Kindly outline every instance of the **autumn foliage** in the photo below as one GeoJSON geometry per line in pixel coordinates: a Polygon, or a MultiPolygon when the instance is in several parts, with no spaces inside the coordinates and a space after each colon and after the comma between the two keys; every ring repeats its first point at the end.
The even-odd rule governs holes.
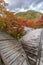
{"type": "Polygon", "coordinates": [[[36,21],[35,22],[36,29],[38,26],[38,28],[42,28],[43,26],[43,16],[42,16],[36,21]]]}
{"type": "Polygon", "coordinates": [[[4,1],[4,0],[0,0],[0,3],[3,3],[4,2],[4,5],[0,5],[0,13],[5,16],[0,16],[0,28],[5,31],[14,36],[15,36],[19,37],[20,35],[20,37],[24,35],[25,31],[24,32],[24,27],[29,27],[36,28],[43,27],[43,16],[40,17],[37,21],[33,21],[25,19],[22,17],[16,17],[16,14],[14,12],[8,11],[5,9],[6,4],[7,5],[4,1]],[[3,8],[3,6],[4,6],[4,7],[3,8]],[[4,10],[4,11],[3,12],[3,10],[4,10]]]}

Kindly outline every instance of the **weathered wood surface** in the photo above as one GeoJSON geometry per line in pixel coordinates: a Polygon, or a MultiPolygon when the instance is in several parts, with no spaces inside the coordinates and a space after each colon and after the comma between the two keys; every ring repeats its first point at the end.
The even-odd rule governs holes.
{"type": "Polygon", "coordinates": [[[0,55],[5,65],[29,65],[28,62],[26,55],[23,49],[21,44],[19,43],[18,42],[18,41],[14,39],[9,35],[3,34],[5,33],[0,32],[0,55]],[[8,39],[9,39],[9,40],[8,41],[8,39]],[[11,39],[13,40],[10,40],[11,39]]]}
{"type": "Polygon", "coordinates": [[[42,29],[41,40],[41,54],[40,65],[43,65],[43,31],[42,29]]]}
{"type": "Polygon", "coordinates": [[[43,65],[43,30],[41,29],[34,30],[29,32],[20,40],[21,43],[18,43],[18,41],[13,38],[11,36],[4,34],[2,32],[0,32],[0,54],[1,54],[2,59],[4,60],[5,65],[43,65]],[[28,56],[28,59],[27,59],[28,56]],[[21,45],[21,44],[23,44],[21,45]],[[22,47],[23,46],[23,48],[22,47]],[[24,48],[24,50],[23,49],[24,48]],[[25,54],[25,53],[27,53],[25,54]],[[26,55],[28,55],[26,56],[26,55]],[[25,50],[25,51],[24,51],[25,50]]]}
{"type": "MultiPolygon", "coordinates": [[[[43,29],[36,29],[29,32],[20,40],[22,44],[23,47],[27,55],[28,59],[30,60],[30,63],[31,65],[43,65],[43,62],[42,61],[43,61],[43,52],[41,52],[41,46],[42,46],[42,49],[43,49],[43,29]],[[42,54],[42,57],[41,57],[41,54],[42,54]],[[42,40],[42,41],[41,41],[42,40]],[[42,42],[42,43],[41,42],[42,42]],[[40,60],[41,59],[41,60],[40,60]]],[[[43,51],[43,50],[42,50],[43,51]]]]}

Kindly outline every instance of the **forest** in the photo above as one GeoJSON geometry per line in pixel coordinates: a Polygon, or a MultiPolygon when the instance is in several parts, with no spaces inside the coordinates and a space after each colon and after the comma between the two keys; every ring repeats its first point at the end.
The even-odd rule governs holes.
{"type": "Polygon", "coordinates": [[[25,36],[26,31],[24,29],[25,27],[38,28],[42,28],[43,26],[43,14],[39,12],[33,11],[33,10],[25,12],[22,12],[15,14],[15,12],[9,11],[6,9],[6,6],[10,5],[3,0],[0,0],[0,5],[1,3],[0,8],[0,30],[1,30],[9,34],[18,39],[22,37],[24,34],[25,36]],[[28,14],[28,15],[27,16],[27,14],[28,14]],[[34,15],[33,16],[33,14],[34,14],[34,15]]]}

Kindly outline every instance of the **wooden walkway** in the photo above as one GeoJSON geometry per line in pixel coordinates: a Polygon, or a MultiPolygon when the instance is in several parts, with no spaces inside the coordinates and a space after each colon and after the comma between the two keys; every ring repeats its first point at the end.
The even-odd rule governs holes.
{"type": "MultiPolygon", "coordinates": [[[[38,46],[35,46],[32,44],[24,42],[20,41],[22,42],[19,42],[15,39],[13,38],[9,35],[5,34],[1,32],[0,33],[0,55],[5,65],[43,65],[43,31],[42,29],[41,36],[40,34],[38,42],[36,42],[38,41],[34,42],[38,44],[38,46]],[[21,44],[22,44],[22,45],[21,46],[21,44]],[[25,50],[25,51],[24,52],[24,50],[25,50]],[[28,59],[27,60],[27,58],[28,58],[28,59]]],[[[37,40],[36,38],[35,40],[37,40]]],[[[2,63],[1,65],[3,65],[2,63]]]]}
{"type": "MultiPolygon", "coordinates": [[[[32,37],[31,42],[25,40],[26,38],[26,37],[25,35],[21,41],[21,43],[27,55],[28,59],[30,63],[30,65],[43,65],[43,29],[42,29],[40,34],[37,38],[33,39],[32,37]]],[[[28,39],[29,41],[30,36],[28,39]]],[[[36,33],[37,33],[37,32],[36,31],[36,33]]]]}
{"type": "MultiPolygon", "coordinates": [[[[19,43],[18,42],[18,41],[12,38],[12,37],[1,32],[0,33],[0,55],[5,65],[29,65],[28,62],[28,60],[24,51],[21,44],[19,43]]],[[[2,65],[2,64],[1,63],[1,65],[2,65]]]]}

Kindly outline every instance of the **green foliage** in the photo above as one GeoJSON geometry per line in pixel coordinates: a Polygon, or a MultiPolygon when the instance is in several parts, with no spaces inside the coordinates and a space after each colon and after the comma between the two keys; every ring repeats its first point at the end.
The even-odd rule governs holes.
{"type": "Polygon", "coordinates": [[[3,22],[1,20],[0,23],[0,27],[3,26],[3,22]]]}
{"type": "Polygon", "coordinates": [[[34,11],[35,10],[30,10],[26,12],[21,12],[16,14],[17,17],[20,16],[26,19],[34,21],[38,19],[42,14],[42,13],[34,11]]]}
{"type": "Polygon", "coordinates": [[[0,16],[0,30],[2,28],[4,24],[2,18],[0,16]]]}
{"type": "Polygon", "coordinates": [[[26,34],[24,33],[26,32],[22,32],[16,35],[17,39],[19,39],[26,34]]]}
{"type": "Polygon", "coordinates": [[[15,35],[13,34],[7,33],[9,34],[13,37],[14,37],[18,40],[23,36],[27,33],[26,32],[22,32],[20,33],[15,35]]]}

